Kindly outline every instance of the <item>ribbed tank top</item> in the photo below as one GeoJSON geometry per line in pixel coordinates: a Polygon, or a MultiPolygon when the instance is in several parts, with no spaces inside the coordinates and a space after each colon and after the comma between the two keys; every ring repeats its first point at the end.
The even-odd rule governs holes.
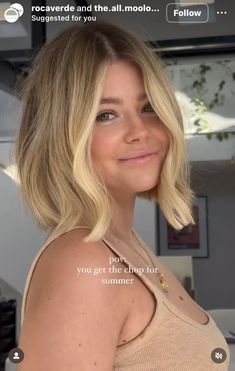
{"type": "MultiPolygon", "coordinates": [[[[209,321],[205,324],[201,324],[187,316],[172,303],[156,285],[158,279],[157,274],[144,273],[138,276],[153,294],[157,302],[156,308],[153,316],[150,322],[139,335],[127,343],[117,346],[113,368],[114,371],[220,371],[227,371],[230,361],[230,354],[228,345],[222,333],[221,333],[212,317],[198,305],[198,306],[207,316],[209,321]],[[212,360],[211,354],[217,348],[222,348],[226,353],[226,359],[221,363],[217,363],[212,360]]],[[[126,249],[113,243],[111,239],[103,238],[102,241],[118,256],[123,258],[128,266],[134,268],[143,266],[143,260],[131,249],[126,249]]],[[[21,327],[23,324],[26,299],[31,278],[37,262],[41,254],[49,244],[64,233],[53,238],[49,237],[45,244],[41,247],[34,259],[27,276],[23,297],[21,312],[21,327]]],[[[154,263],[156,263],[154,253],[145,244],[135,231],[133,230],[135,236],[142,246],[143,249],[147,251],[154,263]]],[[[87,228],[85,225],[70,229],[87,228]]]]}

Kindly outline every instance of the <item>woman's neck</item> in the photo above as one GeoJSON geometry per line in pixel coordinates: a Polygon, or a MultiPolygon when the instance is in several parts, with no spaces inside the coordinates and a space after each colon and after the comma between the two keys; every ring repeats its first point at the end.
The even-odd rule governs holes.
{"type": "Polygon", "coordinates": [[[111,204],[112,214],[112,219],[110,227],[110,233],[114,235],[114,237],[126,243],[133,243],[133,231],[132,233],[133,225],[133,219],[135,203],[135,198],[124,200],[123,199],[119,200],[113,199],[111,204]]]}

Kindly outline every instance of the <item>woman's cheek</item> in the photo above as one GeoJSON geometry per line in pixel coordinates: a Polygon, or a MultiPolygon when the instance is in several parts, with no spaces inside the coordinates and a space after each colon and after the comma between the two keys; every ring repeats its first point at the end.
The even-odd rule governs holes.
{"type": "Polygon", "coordinates": [[[93,140],[91,144],[91,154],[94,161],[100,159],[106,158],[108,159],[113,154],[115,146],[115,142],[112,137],[103,133],[97,133],[93,138],[93,140]]]}

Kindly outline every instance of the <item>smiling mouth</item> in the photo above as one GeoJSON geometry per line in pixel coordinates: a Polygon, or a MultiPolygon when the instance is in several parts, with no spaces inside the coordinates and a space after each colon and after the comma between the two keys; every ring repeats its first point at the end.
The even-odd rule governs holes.
{"type": "Polygon", "coordinates": [[[120,159],[119,161],[126,164],[142,164],[147,163],[154,159],[158,156],[159,152],[155,152],[155,153],[150,154],[134,158],[124,159],[120,159]]]}

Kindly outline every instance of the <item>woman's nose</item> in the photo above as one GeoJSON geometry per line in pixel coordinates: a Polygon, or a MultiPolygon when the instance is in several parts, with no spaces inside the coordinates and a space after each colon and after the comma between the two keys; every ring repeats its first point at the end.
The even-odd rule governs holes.
{"type": "Polygon", "coordinates": [[[148,138],[149,134],[149,131],[148,126],[145,120],[138,115],[134,115],[136,116],[129,117],[127,120],[128,122],[126,126],[127,128],[126,134],[126,138],[128,141],[132,141],[138,139],[144,139],[148,138]]]}

